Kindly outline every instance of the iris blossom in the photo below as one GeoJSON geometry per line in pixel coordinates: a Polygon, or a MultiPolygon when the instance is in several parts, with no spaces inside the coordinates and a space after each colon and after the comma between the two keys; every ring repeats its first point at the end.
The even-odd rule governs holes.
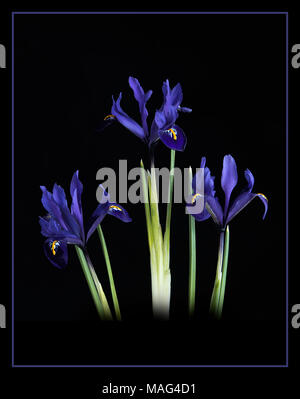
{"type": "Polygon", "coordinates": [[[44,217],[40,217],[41,234],[47,238],[44,244],[44,251],[46,256],[55,267],[64,268],[68,262],[67,244],[71,244],[76,245],[83,249],[86,249],[86,244],[92,234],[107,214],[112,215],[125,222],[132,221],[127,212],[121,205],[110,202],[109,194],[103,191],[103,196],[101,201],[91,216],[86,226],[84,224],[82,205],[81,198],[83,189],[83,185],[79,179],[77,170],[73,175],[70,186],[70,192],[72,200],[71,207],[69,210],[64,189],[55,183],[51,194],[44,186],[41,186],[42,193],[42,203],[45,209],[49,213],[44,217]]]}
{"type": "Polygon", "coordinates": [[[192,185],[193,192],[187,207],[187,212],[191,214],[198,221],[202,221],[208,219],[210,215],[220,230],[218,260],[215,281],[210,306],[210,312],[215,318],[220,318],[222,314],[226,283],[229,247],[229,224],[235,216],[251,202],[254,198],[258,197],[264,204],[264,210],[263,219],[265,218],[268,208],[268,200],[264,194],[252,192],[254,184],[254,177],[248,168],[243,172],[248,185],[236,196],[234,200],[231,200],[231,195],[238,182],[238,176],[236,164],[234,158],[230,155],[226,155],[223,160],[223,167],[221,179],[221,186],[225,195],[224,207],[222,207],[218,199],[215,195],[214,184],[214,177],[212,177],[209,169],[205,165],[205,157],[201,161],[201,168],[204,168],[204,175],[202,173],[202,178],[204,177],[204,201],[205,207],[202,212],[195,214],[191,213],[192,206],[195,205],[201,196],[200,191],[201,180],[200,180],[203,169],[198,172],[194,177],[192,185]]]}
{"type": "MultiPolygon", "coordinates": [[[[233,190],[237,184],[238,180],[237,168],[234,158],[230,155],[226,155],[223,160],[223,167],[221,181],[221,186],[225,195],[225,200],[224,207],[222,207],[217,197],[215,197],[214,182],[214,177],[212,177],[209,168],[205,167],[206,159],[203,157],[201,161],[201,168],[205,168],[204,173],[204,193],[205,209],[198,214],[193,215],[197,221],[202,221],[207,219],[211,216],[216,224],[224,231],[230,221],[257,196],[263,203],[265,208],[263,218],[264,219],[268,209],[268,200],[264,194],[252,192],[254,184],[254,177],[248,168],[245,170],[244,175],[247,182],[247,185],[233,201],[231,201],[231,195],[233,190]]],[[[191,203],[197,201],[197,197],[200,196],[199,189],[200,180],[199,175],[196,174],[193,179],[193,197],[191,203]]],[[[191,205],[187,207],[188,212],[191,205]]]]}
{"type": "Polygon", "coordinates": [[[183,131],[179,126],[175,124],[180,112],[191,112],[191,108],[181,107],[183,96],[181,85],[179,83],[171,90],[168,79],[164,82],[162,87],[163,95],[163,103],[160,109],[156,111],[155,116],[149,129],[147,121],[148,115],[148,111],[146,105],[152,94],[152,89],[145,93],[139,82],[136,78],[129,77],[129,84],[132,90],[135,98],[138,103],[141,120],[141,123],[138,123],[128,115],[126,113],[121,106],[122,93],[121,92],[116,102],[113,97],[113,104],[111,110],[111,114],[106,116],[104,120],[105,125],[111,124],[115,119],[117,121],[147,144],[149,148],[160,139],[168,148],[175,150],[183,151],[186,144],[186,137],[183,131]]]}

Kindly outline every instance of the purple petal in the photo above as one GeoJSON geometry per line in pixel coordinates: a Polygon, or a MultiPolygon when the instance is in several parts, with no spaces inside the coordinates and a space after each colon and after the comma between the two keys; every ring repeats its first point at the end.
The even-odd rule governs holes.
{"type": "Polygon", "coordinates": [[[217,198],[216,197],[208,196],[207,195],[205,206],[206,204],[206,208],[210,214],[213,219],[215,223],[221,226],[223,225],[223,211],[221,206],[217,198]]]}
{"type": "Polygon", "coordinates": [[[141,139],[145,139],[145,134],[143,128],[136,122],[125,113],[121,107],[120,102],[122,97],[122,93],[120,93],[120,94],[116,102],[115,102],[113,97],[113,103],[111,111],[111,114],[115,116],[117,119],[119,123],[120,123],[129,130],[141,139]]]}
{"type": "Polygon", "coordinates": [[[189,113],[193,111],[192,110],[191,108],[178,106],[178,111],[185,113],[189,113]]]}
{"type": "Polygon", "coordinates": [[[225,194],[225,198],[224,215],[226,215],[232,191],[236,185],[238,180],[238,177],[236,164],[234,158],[230,155],[225,155],[223,161],[223,167],[221,181],[221,185],[223,190],[225,194]]]}
{"type": "Polygon", "coordinates": [[[186,212],[191,215],[198,221],[203,221],[209,218],[211,216],[208,212],[205,207],[205,200],[201,194],[197,193],[193,195],[190,195],[187,201],[186,208],[186,212]]]}
{"type": "Polygon", "coordinates": [[[68,227],[67,227],[62,215],[61,210],[59,206],[55,201],[52,195],[49,191],[48,192],[44,186],[39,187],[41,188],[42,192],[43,192],[41,201],[46,211],[60,224],[63,229],[68,230],[68,227]]]}
{"type": "Polygon", "coordinates": [[[82,204],[81,200],[83,189],[83,185],[79,179],[79,171],[76,171],[73,176],[70,185],[70,194],[72,198],[71,211],[71,215],[75,217],[81,229],[82,236],[83,242],[84,240],[84,228],[83,219],[82,204]]]}
{"type": "Polygon", "coordinates": [[[256,197],[260,198],[264,205],[265,209],[263,216],[263,220],[265,218],[268,208],[268,201],[266,197],[263,194],[259,193],[257,194],[249,192],[244,192],[238,196],[230,207],[227,218],[226,223],[227,224],[243,209],[256,197]]]}
{"type": "Polygon", "coordinates": [[[50,220],[43,217],[40,217],[39,221],[41,228],[41,234],[46,237],[51,238],[54,240],[62,240],[68,244],[71,244],[82,245],[82,241],[78,236],[67,231],[61,228],[61,227],[52,217],[50,220]]]}
{"type": "MultiPolygon", "coordinates": [[[[69,210],[64,189],[56,184],[54,184],[53,193],[53,198],[56,202],[60,209],[61,214],[65,225],[67,228],[67,230],[75,234],[83,239],[82,233],[82,229],[81,229],[79,224],[75,217],[71,214],[70,210],[69,210]]],[[[58,222],[60,222],[59,219],[58,222]]]]}
{"type": "Polygon", "coordinates": [[[145,95],[144,91],[139,82],[136,78],[130,77],[129,78],[129,84],[132,89],[134,93],[135,98],[139,104],[139,108],[141,116],[142,124],[144,131],[145,135],[147,136],[149,135],[147,121],[148,112],[146,108],[146,103],[152,95],[152,91],[150,89],[145,95]]]}
{"type": "Polygon", "coordinates": [[[183,151],[185,148],[187,140],[185,135],[183,131],[179,126],[175,125],[170,128],[165,130],[159,131],[159,136],[161,140],[168,148],[179,151],[183,151]]]}
{"type": "Polygon", "coordinates": [[[109,126],[115,122],[116,122],[116,117],[114,115],[110,114],[104,117],[103,121],[101,121],[99,127],[97,128],[96,129],[97,132],[102,132],[105,128],[109,126]]]}
{"type": "Polygon", "coordinates": [[[44,247],[44,251],[45,255],[52,264],[56,267],[60,269],[62,269],[66,267],[68,262],[68,252],[67,245],[65,242],[56,240],[55,240],[50,239],[46,240],[43,247],[44,247]]]}
{"type": "Polygon", "coordinates": [[[170,101],[171,105],[175,106],[177,109],[180,104],[181,104],[183,97],[182,89],[180,83],[179,83],[171,90],[170,101]]]}
{"type": "Polygon", "coordinates": [[[109,207],[108,214],[116,217],[124,222],[131,222],[132,220],[128,213],[120,204],[114,203],[110,203],[109,207]]]}
{"type": "Polygon", "coordinates": [[[246,190],[246,191],[251,192],[253,188],[254,184],[254,177],[250,170],[248,169],[246,169],[244,173],[244,175],[246,179],[248,184],[246,190]]]}
{"type": "Polygon", "coordinates": [[[109,195],[104,189],[102,185],[99,186],[103,189],[102,197],[101,201],[91,216],[88,223],[87,228],[87,236],[86,241],[88,241],[90,237],[101,222],[108,212],[110,204],[109,200],[110,196],[109,195]]]}
{"type": "Polygon", "coordinates": [[[206,159],[205,157],[202,157],[201,160],[200,170],[194,175],[192,183],[192,186],[194,194],[195,194],[201,190],[203,190],[201,180],[204,179],[204,194],[209,196],[213,196],[215,195],[214,186],[214,181],[215,177],[211,175],[210,169],[207,167],[205,167],[206,159]],[[203,170],[204,167],[204,175],[201,169],[203,170]]]}

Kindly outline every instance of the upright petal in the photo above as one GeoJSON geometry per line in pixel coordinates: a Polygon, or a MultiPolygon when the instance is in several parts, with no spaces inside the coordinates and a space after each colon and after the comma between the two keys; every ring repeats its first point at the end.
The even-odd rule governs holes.
{"type": "Polygon", "coordinates": [[[71,208],[71,215],[75,217],[81,229],[83,241],[84,241],[84,225],[83,220],[82,203],[81,199],[83,190],[83,185],[81,181],[79,179],[79,171],[77,170],[74,174],[71,181],[70,186],[70,194],[72,199],[71,208]]]}
{"type": "Polygon", "coordinates": [[[68,251],[66,242],[51,239],[47,239],[44,244],[44,247],[43,245],[45,255],[52,264],[56,267],[60,269],[62,269],[66,267],[68,262],[68,251]]]}
{"type": "Polygon", "coordinates": [[[61,210],[59,206],[53,198],[52,194],[43,186],[41,186],[42,194],[43,192],[41,201],[45,209],[51,216],[53,218],[59,223],[63,229],[68,230],[68,228],[63,218],[61,210]]]}
{"type": "Polygon", "coordinates": [[[139,82],[136,78],[130,77],[129,78],[129,84],[132,89],[134,93],[135,98],[139,104],[139,108],[141,116],[142,124],[144,130],[145,136],[147,136],[148,138],[149,133],[148,129],[147,120],[148,112],[146,108],[146,103],[152,95],[152,91],[150,89],[145,95],[145,93],[139,82]]]}
{"type": "Polygon", "coordinates": [[[159,136],[161,140],[168,148],[179,151],[183,151],[185,149],[186,143],[187,141],[186,136],[183,131],[179,126],[175,125],[170,128],[165,130],[160,130],[159,132],[159,136]]]}
{"type": "Polygon", "coordinates": [[[111,111],[111,114],[115,116],[117,118],[118,122],[122,124],[122,125],[133,133],[141,139],[144,140],[145,138],[145,134],[143,128],[135,121],[125,113],[121,107],[120,102],[122,97],[122,93],[120,93],[120,94],[116,102],[115,102],[113,97],[113,103],[111,111]]]}
{"type": "Polygon", "coordinates": [[[215,177],[211,175],[210,169],[207,167],[205,167],[206,162],[206,158],[202,156],[201,161],[200,169],[194,176],[192,182],[192,186],[194,194],[198,193],[199,191],[203,189],[202,184],[203,186],[202,179],[204,179],[204,194],[208,196],[214,196],[215,194],[214,185],[214,181],[215,177]]]}
{"type": "Polygon", "coordinates": [[[122,221],[127,223],[132,221],[132,220],[125,208],[119,204],[115,203],[110,203],[109,207],[108,214],[114,216],[122,221]]]}
{"type": "Polygon", "coordinates": [[[232,191],[236,185],[238,180],[238,177],[236,164],[234,158],[230,155],[225,155],[223,161],[223,167],[221,181],[221,185],[225,195],[224,217],[226,217],[227,212],[232,191]]]}
{"type": "Polygon", "coordinates": [[[79,224],[77,220],[71,213],[68,206],[64,189],[56,184],[54,184],[53,193],[53,199],[55,200],[59,207],[63,218],[63,220],[66,226],[69,231],[75,234],[83,239],[83,234],[79,224]]]}

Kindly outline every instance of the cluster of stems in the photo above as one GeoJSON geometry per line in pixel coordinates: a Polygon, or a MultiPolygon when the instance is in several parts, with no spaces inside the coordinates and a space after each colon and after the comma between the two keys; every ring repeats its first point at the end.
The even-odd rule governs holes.
{"type": "MultiPolygon", "coordinates": [[[[79,246],[75,246],[78,257],[81,265],[94,302],[96,309],[101,320],[113,320],[113,316],[111,311],[105,294],[101,284],[96,273],[86,248],[80,248],[79,246]]],[[[102,229],[100,223],[97,228],[97,229],[103,252],[107,269],[115,314],[116,319],[119,321],[121,320],[121,314],[117,295],[114,280],[110,261],[109,257],[106,243],[102,229]]]]}
{"type": "Polygon", "coordinates": [[[168,201],[165,227],[165,231],[163,235],[159,213],[157,187],[154,162],[154,157],[150,155],[151,161],[151,165],[150,172],[145,170],[142,160],[141,162],[143,186],[143,190],[148,240],[150,255],[151,283],[152,291],[152,301],[153,313],[155,318],[168,319],[170,311],[171,283],[170,260],[170,235],[171,215],[174,179],[175,151],[171,149],[170,174],[169,180],[168,201]]]}

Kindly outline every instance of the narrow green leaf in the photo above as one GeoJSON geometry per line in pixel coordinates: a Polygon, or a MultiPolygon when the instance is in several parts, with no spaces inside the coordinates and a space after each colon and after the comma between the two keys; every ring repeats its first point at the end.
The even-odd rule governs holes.
{"type": "MultiPolygon", "coordinates": [[[[189,314],[191,318],[194,314],[195,306],[196,281],[196,243],[195,218],[191,215],[189,215],[189,314]]],[[[189,181],[188,179],[189,195],[193,194],[192,193],[192,169],[190,166],[189,171],[189,181]]]]}
{"type": "Polygon", "coordinates": [[[96,308],[99,315],[102,320],[112,319],[111,313],[104,293],[100,283],[94,270],[90,260],[80,247],[75,245],[76,252],[81,265],[88,285],[96,308]]]}
{"type": "Polygon", "coordinates": [[[110,285],[111,291],[114,307],[117,320],[121,321],[121,314],[118,299],[114,281],[111,265],[109,256],[105,239],[100,223],[97,228],[98,233],[102,248],[104,257],[105,259],[110,285]]]}
{"type": "Polygon", "coordinates": [[[229,230],[229,226],[227,226],[225,236],[224,254],[223,257],[222,276],[220,292],[220,296],[219,301],[217,313],[219,319],[222,315],[223,306],[224,302],[225,290],[226,287],[227,269],[228,264],[229,246],[230,235],[229,230]]]}

